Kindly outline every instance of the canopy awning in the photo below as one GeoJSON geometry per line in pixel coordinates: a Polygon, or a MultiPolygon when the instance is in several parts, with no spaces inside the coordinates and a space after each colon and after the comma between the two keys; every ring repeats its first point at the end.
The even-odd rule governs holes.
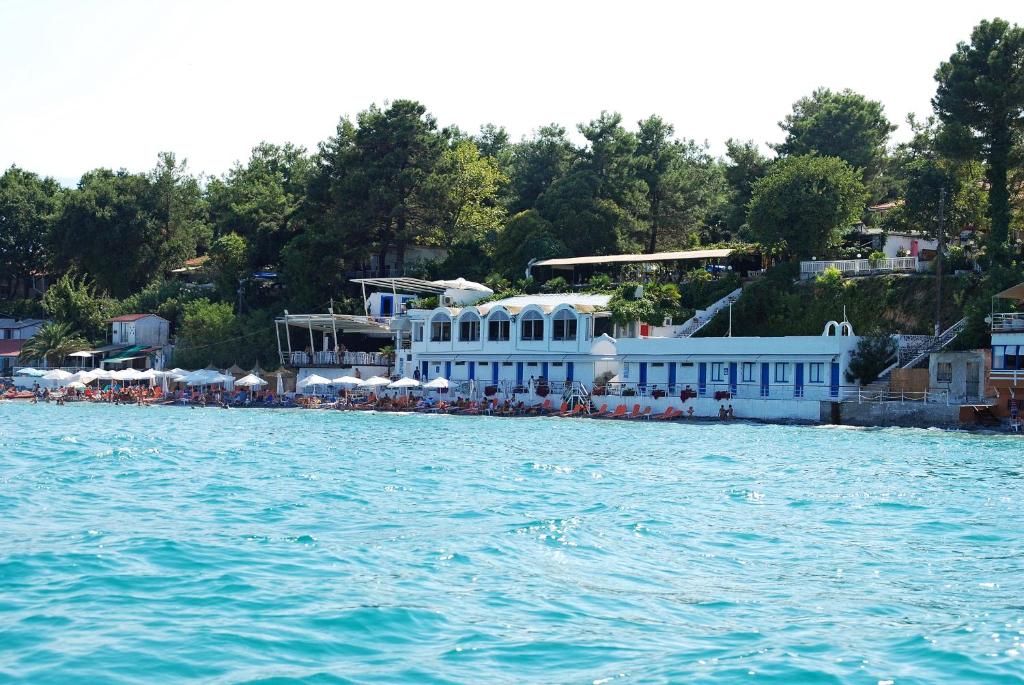
{"type": "Polygon", "coordinates": [[[377,334],[391,335],[390,326],[365,316],[334,314],[289,314],[285,316],[277,318],[277,322],[284,322],[291,326],[305,328],[332,334],[335,330],[340,333],[377,334]]]}
{"type": "Polygon", "coordinates": [[[136,359],[140,357],[139,353],[149,349],[147,345],[136,345],[122,350],[116,355],[101,361],[102,364],[113,363],[118,363],[132,359],[136,359]]]}
{"type": "Polygon", "coordinates": [[[1024,283],[1020,283],[997,294],[993,297],[1003,299],[1024,300],[1024,283]]]}
{"type": "Polygon", "coordinates": [[[370,278],[352,279],[352,282],[383,288],[397,292],[414,293],[425,293],[440,294],[450,287],[436,282],[408,277],[396,277],[392,278],[370,278]]]}
{"type": "Polygon", "coordinates": [[[733,253],[732,249],[723,248],[717,249],[665,252],[644,254],[626,254],[545,259],[534,262],[531,266],[546,266],[553,267],[564,266],[569,267],[578,265],[671,261],[691,260],[721,258],[727,257],[733,253]]]}

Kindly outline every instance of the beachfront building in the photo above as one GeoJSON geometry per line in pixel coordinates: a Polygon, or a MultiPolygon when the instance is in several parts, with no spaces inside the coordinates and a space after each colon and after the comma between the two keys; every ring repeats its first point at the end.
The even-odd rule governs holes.
{"type": "Polygon", "coordinates": [[[988,374],[988,390],[995,399],[995,404],[989,410],[998,418],[1015,417],[1019,415],[1024,395],[1024,311],[1018,311],[1024,302],[1024,282],[997,294],[993,299],[993,310],[989,319],[991,328],[991,339],[990,368],[988,374]],[[1005,311],[996,311],[997,307],[1005,311]]]}
{"type": "Polygon", "coordinates": [[[19,358],[22,347],[28,339],[34,336],[46,322],[41,319],[17,319],[10,316],[0,315],[0,376],[10,376],[19,358]]]}
{"type": "Polygon", "coordinates": [[[610,296],[593,294],[548,294],[516,296],[482,303],[463,292],[464,301],[428,309],[413,309],[407,312],[399,328],[399,356],[397,372],[424,381],[442,377],[456,384],[456,391],[469,396],[525,396],[543,386],[541,393],[562,392],[576,384],[582,388],[590,388],[600,376],[610,377],[616,373],[615,340],[610,337],[611,321],[607,307],[610,296]]]}
{"type": "Polygon", "coordinates": [[[84,360],[88,359],[90,364],[96,362],[108,369],[123,369],[128,368],[145,369],[149,368],[162,369],[171,352],[170,337],[170,322],[162,317],[151,313],[138,313],[119,316],[106,320],[110,327],[110,344],[95,350],[82,350],[72,355],[84,360]]]}
{"type": "Polygon", "coordinates": [[[451,281],[429,281],[420,279],[399,277],[395,278],[360,278],[352,280],[361,286],[363,294],[363,314],[338,314],[331,307],[326,313],[310,314],[293,314],[286,312],[274,322],[281,366],[296,368],[297,382],[301,387],[304,378],[314,374],[330,380],[344,376],[366,378],[391,375],[397,365],[404,370],[404,358],[397,343],[397,360],[386,350],[396,339],[396,333],[410,304],[423,301],[431,301],[456,306],[492,294],[491,290],[479,284],[459,279],[451,281]]]}

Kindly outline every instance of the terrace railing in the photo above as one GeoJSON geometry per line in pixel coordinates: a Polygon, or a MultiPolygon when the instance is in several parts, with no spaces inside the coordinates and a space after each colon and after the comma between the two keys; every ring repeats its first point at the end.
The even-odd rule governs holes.
{"type": "Polygon", "coordinates": [[[831,268],[835,268],[845,276],[869,275],[877,273],[894,272],[916,272],[920,270],[920,263],[918,257],[897,257],[874,260],[864,259],[840,260],[805,261],[800,262],[801,279],[809,279],[831,268]]]}
{"type": "Polygon", "coordinates": [[[283,365],[295,367],[328,367],[351,366],[388,366],[390,361],[388,355],[377,352],[370,352],[348,351],[341,353],[336,353],[332,351],[319,351],[311,353],[294,351],[292,353],[282,352],[280,361],[283,365]]]}
{"type": "Polygon", "coordinates": [[[992,314],[991,328],[992,332],[1024,332],[1024,312],[1010,312],[1008,313],[996,313],[992,314]]]}

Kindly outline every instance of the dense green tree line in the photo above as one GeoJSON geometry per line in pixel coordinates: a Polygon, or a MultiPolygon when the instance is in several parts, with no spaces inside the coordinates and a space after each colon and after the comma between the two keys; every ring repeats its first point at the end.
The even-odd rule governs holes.
{"type": "Polygon", "coordinates": [[[92,169],[72,189],[14,166],[0,176],[0,289],[17,293],[36,273],[69,274],[43,304],[47,313],[87,338],[101,337],[103,316],[141,307],[165,313],[196,352],[220,338],[245,336],[241,319],[277,311],[349,307],[346,272],[364,267],[373,257],[420,276],[459,275],[499,283],[519,280],[530,258],[675,249],[721,242],[758,242],[771,255],[787,257],[827,256],[850,223],[877,220],[865,207],[888,199],[902,202],[881,221],[882,227],[937,231],[938,194],[946,192],[945,219],[950,235],[971,227],[985,236],[981,256],[1013,269],[1019,252],[1011,236],[1020,223],[1022,136],[1024,132],[1024,31],[999,19],[981,23],[936,71],[935,114],[922,122],[911,118],[912,140],[893,147],[889,138],[895,128],[880,103],[849,90],[819,89],[795,101],[768,158],[753,141],[728,140],[723,158],[711,154],[708,144],[680,135],[659,115],[628,123],[616,112],[605,112],[569,131],[553,123],[515,142],[500,125],[488,124],[475,134],[440,126],[422,103],[399,99],[341,119],[333,135],[312,151],[290,144],[261,143],[220,177],[198,178],[175,155],[163,152],[150,172],[92,169]],[[170,279],[170,271],[203,254],[212,290],[197,291],[170,279]],[[414,244],[448,248],[449,258],[442,264],[412,264],[405,257],[414,244]],[[276,288],[255,282],[249,275],[264,268],[280,273],[276,288]]]}

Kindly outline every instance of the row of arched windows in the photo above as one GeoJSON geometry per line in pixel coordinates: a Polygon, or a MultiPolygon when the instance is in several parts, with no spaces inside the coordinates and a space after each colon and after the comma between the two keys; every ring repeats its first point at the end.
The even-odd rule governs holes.
{"type": "MultiPolygon", "coordinates": [[[[479,315],[474,312],[464,312],[455,322],[457,341],[462,342],[480,341],[482,334],[486,331],[486,340],[494,342],[502,342],[511,340],[511,319],[505,311],[498,309],[487,316],[485,329],[479,315]]],[[[578,332],[578,321],[576,316],[571,310],[561,309],[551,317],[551,339],[557,341],[577,340],[578,332]]],[[[542,313],[529,309],[518,318],[519,340],[528,341],[541,341],[545,339],[545,321],[542,313]]],[[[453,324],[451,317],[439,312],[430,319],[430,342],[446,342],[452,340],[453,324]]]]}

